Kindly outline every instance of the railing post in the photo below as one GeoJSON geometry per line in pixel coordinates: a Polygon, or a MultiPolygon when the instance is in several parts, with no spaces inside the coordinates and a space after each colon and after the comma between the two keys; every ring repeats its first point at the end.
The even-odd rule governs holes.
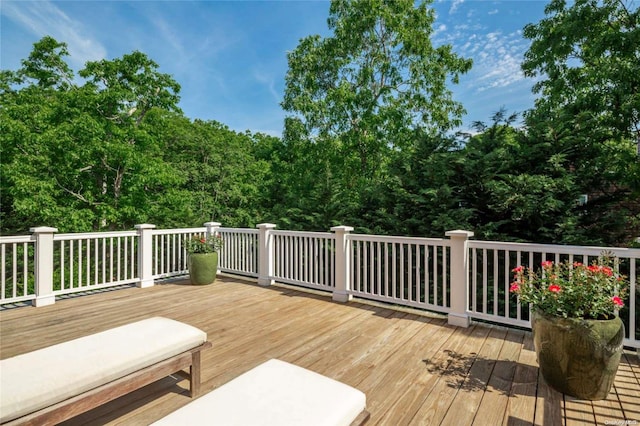
{"type": "Polygon", "coordinates": [[[474,235],[472,231],[456,230],[444,233],[451,239],[451,254],[450,258],[451,288],[450,296],[451,304],[451,311],[448,315],[448,324],[468,328],[470,324],[470,318],[467,313],[468,299],[468,282],[469,278],[468,249],[468,239],[474,235]]]}
{"type": "Polygon", "coordinates": [[[59,229],[51,227],[32,227],[29,231],[34,234],[35,240],[35,269],[34,273],[35,279],[35,290],[36,298],[32,304],[37,307],[55,304],[55,296],[53,293],[53,260],[54,246],[53,241],[54,235],[59,229]]]}
{"type": "Polygon", "coordinates": [[[207,222],[203,224],[206,228],[206,232],[207,236],[215,236],[218,232],[218,228],[220,228],[221,224],[222,223],[216,222],[207,222]]]}
{"type": "Polygon", "coordinates": [[[258,284],[262,286],[268,286],[273,284],[273,265],[274,261],[273,250],[273,239],[271,233],[272,230],[276,228],[276,224],[266,223],[256,225],[259,230],[258,263],[258,284]]]}
{"type": "Polygon", "coordinates": [[[152,224],[138,224],[134,226],[138,233],[138,270],[139,280],[136,287],[143,288],[154,286],[153,269],[153,261],[154,255],[152,230],[156,228],[156,226],[152,224]]]}
{"type": "Polygon", "coordinates": [[[350,245],[347,239],[348,234],[355,228],[347,226],[336,226],[329,229],[335,233],[335,287],[332,298],[334,301],[343,302],[349,302],[352,298],[350,291],[350,262],[351,254],[350,245]]]}

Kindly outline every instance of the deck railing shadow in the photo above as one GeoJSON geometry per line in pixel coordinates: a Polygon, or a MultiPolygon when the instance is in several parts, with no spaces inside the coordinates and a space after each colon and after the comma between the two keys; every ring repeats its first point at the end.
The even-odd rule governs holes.
{"type": "Polygon", "coordinates": [[[563,394],[549,388],[539,374],[537,366],[528,364],[513,360],[498,360],[485,357],[476,353],[460,353],[450,350],[445,350],[446,358],[435,362],[430,359],[423,360],[426,369],[432,374],[440,376],[446,382],[446,386],[471,394],[479,392],[491,393],[496,392],[501,396],[509,399],[508,404],[528,404],[532,407],[531,412],[532,418],[525,419],[508,415],[505,424],[509,426],[519,426],[537,424],[559,424],[564,415],[563,394]],[[541,411],[536,413],[534,407],[543,407],[541,411]],[[542,399],[542,401],[536,403],[536,399],[542,399]]]}

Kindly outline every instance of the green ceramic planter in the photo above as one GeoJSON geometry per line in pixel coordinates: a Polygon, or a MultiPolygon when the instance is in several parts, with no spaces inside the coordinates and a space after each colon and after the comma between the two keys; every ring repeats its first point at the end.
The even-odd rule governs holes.
{"type": "Polygon", "coordinates": [[[615,379],[623,347],[624,325],[618,317],[608,320],[567,319],[547,316],[534,312],[532,316],[532,325],[534,341],[540,371],[546,382],[553,388],[563,393],[580,399],[597,400],[606,398],[615,379]]]}
{"type": "Polygon", "coordinates": [[[217,251],[212,253],[194,253],[189,255],[188,262],[189,274],[192,285],[202,285],[211,284],[215,282],[218,264],[218,255],[217,251]]]}

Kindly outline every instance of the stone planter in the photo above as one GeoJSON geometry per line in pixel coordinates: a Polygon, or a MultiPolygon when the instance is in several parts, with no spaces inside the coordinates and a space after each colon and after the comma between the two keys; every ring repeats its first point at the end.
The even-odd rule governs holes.
{"type": "Polygon", "coordinates": [[[535,347],[540,371],[546,382],[553,388],[565,394],[587,400],[598,400],[606,398],[615,378],[623,347],[624,325],[618,317],[608,320],[597,320],[569,319],[547,316],[533,311],[531,320],[535,347]]]}
{"type": "Polygon", "coordinates": [[[192,285],[200,285],[211,284],[215,282],[218,264],[218,255],[217,251],[212,253],[195,253],[189,254],[188,263],[189,274],[192,285]]]}

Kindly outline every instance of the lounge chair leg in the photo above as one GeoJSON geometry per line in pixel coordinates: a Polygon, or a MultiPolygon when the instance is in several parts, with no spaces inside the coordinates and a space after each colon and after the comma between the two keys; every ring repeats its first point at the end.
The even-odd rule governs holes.
{"type": "Polygon", "coordinates": [[[190,389],[191,397],[194,398],[198,396],[200,392],[201,382],[201,356],[200,351],[196,351],[192,353],[192,362],[190,368],[190,389]]]}

